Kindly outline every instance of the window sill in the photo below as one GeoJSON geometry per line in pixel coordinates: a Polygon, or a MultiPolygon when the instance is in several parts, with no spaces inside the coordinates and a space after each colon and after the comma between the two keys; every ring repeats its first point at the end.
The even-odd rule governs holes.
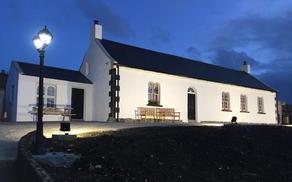
{"type": "Polygon", "coordinates": [[[240,111],[240,113],[249,113],[251,112],[245,111],[240,111]]]}
{"type": "Polygon", "coordinates": [[[162,105],[155,103],[148,103],[147,106],[151,106],[160,107],[164,107],[162,105]]]}
{"type": "Polygon", "coordinates": [[[261,112],[256,113],[259,114],[265,114],[267,113],[261,112]]]}
{"type": "Polygon", "coordinates": [[[223,110],[220,111],[228,112],[232,112],[232,110],[221,109],[223,110]]]}

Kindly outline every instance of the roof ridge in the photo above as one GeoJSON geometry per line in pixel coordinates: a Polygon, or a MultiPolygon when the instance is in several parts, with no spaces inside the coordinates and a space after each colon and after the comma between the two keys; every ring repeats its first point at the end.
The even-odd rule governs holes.
{"type": "MultiPolygon", "coordinates": [[[[81,73],[79,70],[75,70],[71,69],[62,68],[54,66],[50,66],[44,65],[44,67],[46,67],[50,68],[63,70],[70,71],[80,72],[81,73]]],[[[32,65],[39,66],[38,64],[30,63],[22,61],[17,61],[15,60],[16,63],[28,64],[32,65]]]]}
{"type": "Polygon", "coordinates": [[[217,67],[221,69],[225,69],[237,72],[242,72],[241,70],[231,69],[233,68],[228,68],[223,66],[207,63],[200,60],[196,60],[189,58],[185,57],[172,54],[163,52],[156,51],[151,49],[146,48],[138,47],[134,45],[128,45],[130,44],[121,43],[116,41],[105,39],[101,39],[107,41],[108,41],[125,46],[126,46],[139,49],[147,51],[150,51],[156,53],[163,54],[163,55],[175,57],[181,59],[180,61],[191,62],[191,63],[196,62],[202,64],[209,65],[207,66],[217,67]]]}

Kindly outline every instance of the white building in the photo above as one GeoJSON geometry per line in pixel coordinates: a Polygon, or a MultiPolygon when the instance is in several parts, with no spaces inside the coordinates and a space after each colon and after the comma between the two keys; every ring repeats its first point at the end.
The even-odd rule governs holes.
{"type": "MultiPolygon", "coordinates": [[[[73,118],[85,120],[93,120],[92,115],[92,85],[90,80],[89,80],[78,71],[69,70],[45,66],[44,71],[44,107],[58,107],[63,108],[67,106],[71,106],[75,108],[75,114],[73,118]]],[[[6,110],[8,114],[8,119],[11,121],[32,121],[36,120],[36,114],[31,113],[34,106],[36,105],[38,96],[38,80],[39,66],[37,65],[21,62],[14,61],[11,65],[6,86],[6,110]]],[[[45,115],[44,116],[44,121],[55,121],[64,119],[61,115],[57,114],[45,115]]]]}
{"type": "MultiPolygon", "coordinates": [[[[173,108],[180,114],[182,122],[230,122],[232,117],[236,116],[238,122],[255,123],[277,124],[276,91],[255,78],[250,73],[250,67],[246,62],[240,70],[234,70],[184,58],[157,52],[119,43],[108,40],[102,38],[102,27],[99,23],[95,22],[89,49],[86,53],[79,71],[63,70],[72,73],[70,79],[64,78],[60,75],[54,74],[54,78],[48,73],[45,80],[46,89],[52,85],[56,92],[54,103],[61,105],[72,105],[72,88],[80,88],[84,89],[84,99],[83,116],[79,119],[99,121],[106,121],[110,118],[136,118],[137,107],[162,108],[173,108]]],[[[25,63],[14,62],[11,67],[7,87],[10,91],[10,99],[8,110],[10,120],[23,121],[32,120],[28,105],[36,102],[38,80],[37,75],[37,66],[29,64],[27,69],[35,68],[34,75],[22,70],[25,63]]],[[[44,120],[58,120],[62,117],[45,116],[44,120]]],[[[50,68],[54,70],[62,70],[58,68],[50,68]]],[[[79,106],[74,104],[73,108],[79,106]]]]}

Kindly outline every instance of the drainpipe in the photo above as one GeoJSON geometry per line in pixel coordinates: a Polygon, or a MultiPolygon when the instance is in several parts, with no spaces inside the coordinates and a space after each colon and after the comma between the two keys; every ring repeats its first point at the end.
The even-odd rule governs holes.
{"type": "Polygon", "coordinates": [[[278,93],[278,91],[276,91],[276,111],[277,117],[276,115],[277,119],[279,125],[283,123],[282,122],[279,116],[280,115],[279,112],[279,108],[278,110],[279,106],[278,93]]]}

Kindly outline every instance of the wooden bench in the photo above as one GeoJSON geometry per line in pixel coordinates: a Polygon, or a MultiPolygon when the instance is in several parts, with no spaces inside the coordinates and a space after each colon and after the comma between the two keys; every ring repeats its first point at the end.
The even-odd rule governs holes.
{"type": "Polygon", "coordinates": [[[75,116],[77,114],[73,114],[71,113],[72,109],[73,108],[64,108],[64,110],[61,114],[63,117],[63,122],[65,119],[65,117],[69,117],[70,122],[72,120],[72,116],[75,116]]]}
{"type": "Polygon", "coordinates": [[[155,112],[155,108],[139,107],[137,109],[137,113],[138,119],[142,120],[145,119],[145,120],[147,119],[151,119],[155,120],[156,119],[155,115],[156,117],[155,112]]]}
{"type": "Polygon", "coordinates": [[[173,108],[155,108],[143,107],[139,107],[137,108],[136,117],[140,120],[153,119],[154,121],[159,120],[157,121],[161,120],[165,121],[166,120],[180,120],[180,112],[175,112],[175,109],[173,108]]]}
{"type": "MultiPolygon", "coordinates": [[[[62,110],[58,108],[48,107],[44,107],[43,110],[43,115],[61,115],[62,111],[62,110]]],[[[33,107],[32,109],[33,110],[28,113],[32,114],[37,114],[38,110],[38,109],[37,107],[33,107]]]]}
{"type": "MultiPolygon", "coordinates": [[[[43,110],[43,115],[59,115],[63,116],[63,122],[65,119],[65,117],[69,117],[70,122],[71,121],[71,117],[77,114],[72,114],[71,112],[72,108],[68,107],[63,108],[51,107],[44,107],[43,110]]],[[[38,108],[36,107],[32,107],[32,111],[28,112],[31,114],[36,115],[38,114],[38,108]]]]}
{"type": "Polygon", "coordinates": [[[176,120],[177,117],[177,120],[180,120],[180,112],[175,112],[175,109],[173,108],[156,108],[156,115],[158,120],[176,120]]]}

